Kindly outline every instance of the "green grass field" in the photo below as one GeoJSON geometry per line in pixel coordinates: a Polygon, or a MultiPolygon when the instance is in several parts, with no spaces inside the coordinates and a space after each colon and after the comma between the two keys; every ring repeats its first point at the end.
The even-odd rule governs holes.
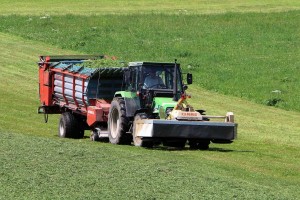
{"type": "Polygon", "coordinates": [[[179,0],[175,6],[168,1],[162,5],[145,1],[123,1],[121,9],[103,0],[103,6],[93,6],[96,1],[87,1],[73,4],[67,8],[69,1],[60,2],[52,1],[54,5],[50,7],[47,1],[31,1],[16,9],[21,3],[17,1],[1,1],[0,15],[0,26],[0,199],[212,199],[299,199],[300,157],[299,70],[299,3],[295,1],[271,1],[265,2],[220,1],[213,3],[194,1],[184,4],[179,0]],[[233,111],[239,124],[237,141],[229,145],[212,144],[210,151],[170,150],[164,148],[146,149],[129,146],[120,146],[104,143],[93,143],[87,137],[79,140],[61,139],[57,137],[58,116],[50,116],[48,125],[43,122],[43,116],[35,113],[38,106],[38,78],[37,63],[39,55],[79,54],[80,53],[103,53],[117,56],[126,61],[138,60],[171,61],[177,57],[185,69],[193,71],[195,82],[188,90],[192,95],[191,103],[196,107],[206,109],[208,114],[224,114],[228,111],[233,111]],[[265,100],[279,97],[285,101],[277,103],[277,107],[267,106],[265,100]],[[178,15],[178,8],[193,10],[189,15],[178,15]],[[96,11],[103,16],[84,16],[96,11]],[[135,9],[140,5],[150,5],[142,10],[135,9]],[[274,90],[281,90],[280,94],[271,93],[274,90]],[[63,16],[64,12],[75,14],[63,16]],[[132,10],[136,14],[128,15],[132,10]]]}
{"type": "Polygon", "coordinates": [[[21,16],[9,16],[0,18],[1,22],[0,31],[21,36],[27,39],[45,42],[64,49],[70,49],[84,53],[97,54],[102,53],[116,56],[125,61],[147,60],[152,61],[173,61],[176,57],[185,69],[190,66],[190,70],[197,77],[195,85],[224,94],[240,97],[265,105],[272,104],[283,109],[300,111],[299,99],[300,89],[299,71],[300,49],[300,29],[298,25],[300,21],[299,10],[280,13],[231,13],[216,15],[175,15],[153,14],[122,16],[116,15],[94,16],[76,16],[72,15],[47,17],[49,18],[21,16]]]}
{"type": "Polygon", "coordinates": [[[283,1],[285,0],[270,0],[266,1],[254,0],[249,1],[237,0],[230,0],[210,1],[202,0],[198,1],[194,0],[188,0],[184,1],[178,0],[167,1],[151,0],[144,0],[140,1],[138,0],[116,1],[103,0],[99,1],[92,0],[78,1],[66,0],[62,1],[56,0],[49,1],[45,0],[32,0],[28,1],[8,0],[1,0],[0,15],[9,15],[13,14],[20,15],[63,15],[67,14],[84,15],[88,15],[125,14],[138,13],[142,14],[149,13],[157,13],[180,14],[201,14],[206,13],[211,14],[229,12],[278,12],[290,10],[299,10],[300,5],[299,1],[295,0],[283,1]]]}

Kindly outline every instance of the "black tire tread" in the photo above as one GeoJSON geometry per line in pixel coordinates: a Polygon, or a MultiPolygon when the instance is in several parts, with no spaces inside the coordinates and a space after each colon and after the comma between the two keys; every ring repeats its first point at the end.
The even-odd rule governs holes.
{"type": "MultiPolygon", "coordinates": [[[[129,120],[126,116],[126,112],[125,101],[122,99],[114,99],[111,104],[110,114],[112,109],[117,109],[120,114],[120,129],[118,133],[117,134],[116,138],[113,138],[110,133],[109,136],[109,138],[111,143],[115,144],[126,145],[130,145],[132,141],[132,135],[127,133],[130,127],[129,125],[130,121],[129,120]]],[[[110,123],[110,118],[109,121],[110,123]]]]}
{"type": "Polygon", "coordinates": [[[74,139],[82,138],[84,134],[84,131],[81,126],[78,120],[75,115],[70,112],[65,112],[61,114],[61,118],[60,118],[58,134],[60,137],[67,138],[76,138],[74,139]],[[60,133],[60,125],[63,124],[65,132],[61,137],[60,133]]]}

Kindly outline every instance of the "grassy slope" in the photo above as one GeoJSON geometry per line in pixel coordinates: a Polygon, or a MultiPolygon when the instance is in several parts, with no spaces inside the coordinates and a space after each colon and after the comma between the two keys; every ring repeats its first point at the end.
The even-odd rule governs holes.
{"type": "Polygon", "coordinates": [[[195,85],[222,93],[245,98],[263,104],[278,99],[282,100],[276,106],[289,110],[295,110],[300,111],[299,97],[300,91],[299,67],[300,53],[300,29],[298,25],[300,21],[299,10],[280,13],[231,13],[216,15],[159,15],[155,14],[122,16],[115,15],[95,16],[55,16],[46,18],[17,16],[1,17],[0,31],[19,35],[32,40],[44,41],[62,48],[74,50],[92,54],[103,53],[116,56],[129,61],[140,60],[171,61],[176,57],[184,68],[190,65],[195,76],[195,85]],[[272,93],[277,90],[282,93],[272,93]]]}
{"type": "Polygon", "coordinates": [[[141,1],[137,0],[118,1],[102,0],[100,2],[93,0],[78,1],[66,0],[62,1],[58,0],[54,0],[50,1],[46,0],[32,0],[28,1],[10,0],[1,0],[0,15],[8,15],[12,14],[23,15],[42,15],[46,14],[55,15],[73,14],[80,15],[92,15],[115,14],[142,13],[148,13],[167,12],[173,14],[178,14],[182,13],[186,14],[199,13],[213,13],[236,12],[268,12],[292,10],[299,10],[300,4],[298,0],[291,0],[287,1],[283,0],[270,0],[266,1],[256,0],[247,1],[241,0],[220,0],[222,1],[188,0],[184,1],[178,0],[167,1],[151,0],[152,1],[146,0],[141,1]]]}
{"type": "Polygon", "coordinates": [[[0,101],[0,128],[2,133],[3,131],[10,133],[14,132],[21,133],[31,133],[35,135],[43,135],[47,132],[41,120],[40,120],[42,116],[36,114],[37,112],[37,105],[39,105],[38,94],[38,69],[37,64],[39,55],[48,54],[72,54],[72,51],[63,51],[57,48],[49,48],[48,45],[35,43],[28,41],[20,40],[20,38],[12,37],[6,34],[0,34],[1,41],[0,48],[1,55],[0,64],[0,85],[1,83],[0,92],[1,96],[0,101]]]}
{"type": "Polygon", "coordinates": [[[211,151],[206,152],[196,151],[178,151],[150,150],[126,146],[115,146],[110,144],[92,143],[87,139],[77,140],[61,140],[55,137],[57,129],[57,117],[51,116],[49,124],[44,124],[41,115],[34,114],[38,104],[37,95],[37,67],[35,63],[39,54],[46,54],[75,53],[61,50],[42,43],[28,41],[5,34],[0,34],[1,59],[0,64],[0,90],[1,96],[6,97],[0,99],[0,163],[2,167],[0,171],[0,192],[3,199],[28,198],[94,198],[101,197],[105,198],[170,199],[198,199],[199,197],[215,199],[228,199],[233,198],[246,199],[292,199],[298,196],[297,184],[300,177],[298,152],[299,147],[300,117],[299,113],[261,106],[236,98],[228,97],[191,87],[190,92],[194,94],[193,104],[198,105],[200,100],[200,107],[208,109],[208,114],[222,114],[230,110],[236,113],[239,126],[239,140],[230,145],[221,145],[213,144],[211,151]],[[41,134],[48,137],[35,137],[41,134]]]}

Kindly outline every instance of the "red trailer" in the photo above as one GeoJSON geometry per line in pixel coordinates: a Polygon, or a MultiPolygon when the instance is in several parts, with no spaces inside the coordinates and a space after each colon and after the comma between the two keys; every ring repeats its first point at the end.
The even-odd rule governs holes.
{"type": "MultiPolygon", "coordinates": [[[[109,67],[97,68],[97,69],[82,67],[82,63],[87,60],[100,59],[105,59],[105,56],[40,56],[39,69],[39,92],[41,105],[38,110],[39,113],[43,113],[46,117],[49,114],[62,114],[60,121],[59,132],[60,137],[82,138],[85,129],[91,129],[91,127],[103,128],[103,130],[107,130],[107,123],[110,104],[116,91],[120,91],[122,88],[123,73],[126,68],[114,67],[109,67]]],[[[107,136],[107,132],[103,131],[103,136],[107,136]]]]}

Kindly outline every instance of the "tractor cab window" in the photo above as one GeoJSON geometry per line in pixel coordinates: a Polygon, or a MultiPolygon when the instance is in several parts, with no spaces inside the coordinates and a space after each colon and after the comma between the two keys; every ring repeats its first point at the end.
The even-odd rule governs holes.
{"type": "Polygon", "coordinates": [[[126,79],[125,81],[127,90],[132,91],[137,91],[138,87],[138,81],[139,77],[137,71],[138,70],[133,68],[129,70],[126,75],[126,79]]]}
{"type": "Polygon", "coordinates": [[[166,87],[161,75],[160,71],[159,71],[154,68],[149,68],[145,74],[144,81],[143,89],[148,89],[152,88],[155,89],[160,88],[164,88],[166,87]]]}
{"type": "MultiPolygon", "coordinates": [[[[141,80],[144,80],[143,85],[143,89],[163,89],[172,90],[174,85],[174,66],[167,66],[161,65],[163,66],[145,66],[143,69],[143,79],[141,80]]],[[[181,78],[178,72],[177,73],[177,82],[178,86],[177,86],[179,91],[182,91],[181,86],[181,78]]]]}

